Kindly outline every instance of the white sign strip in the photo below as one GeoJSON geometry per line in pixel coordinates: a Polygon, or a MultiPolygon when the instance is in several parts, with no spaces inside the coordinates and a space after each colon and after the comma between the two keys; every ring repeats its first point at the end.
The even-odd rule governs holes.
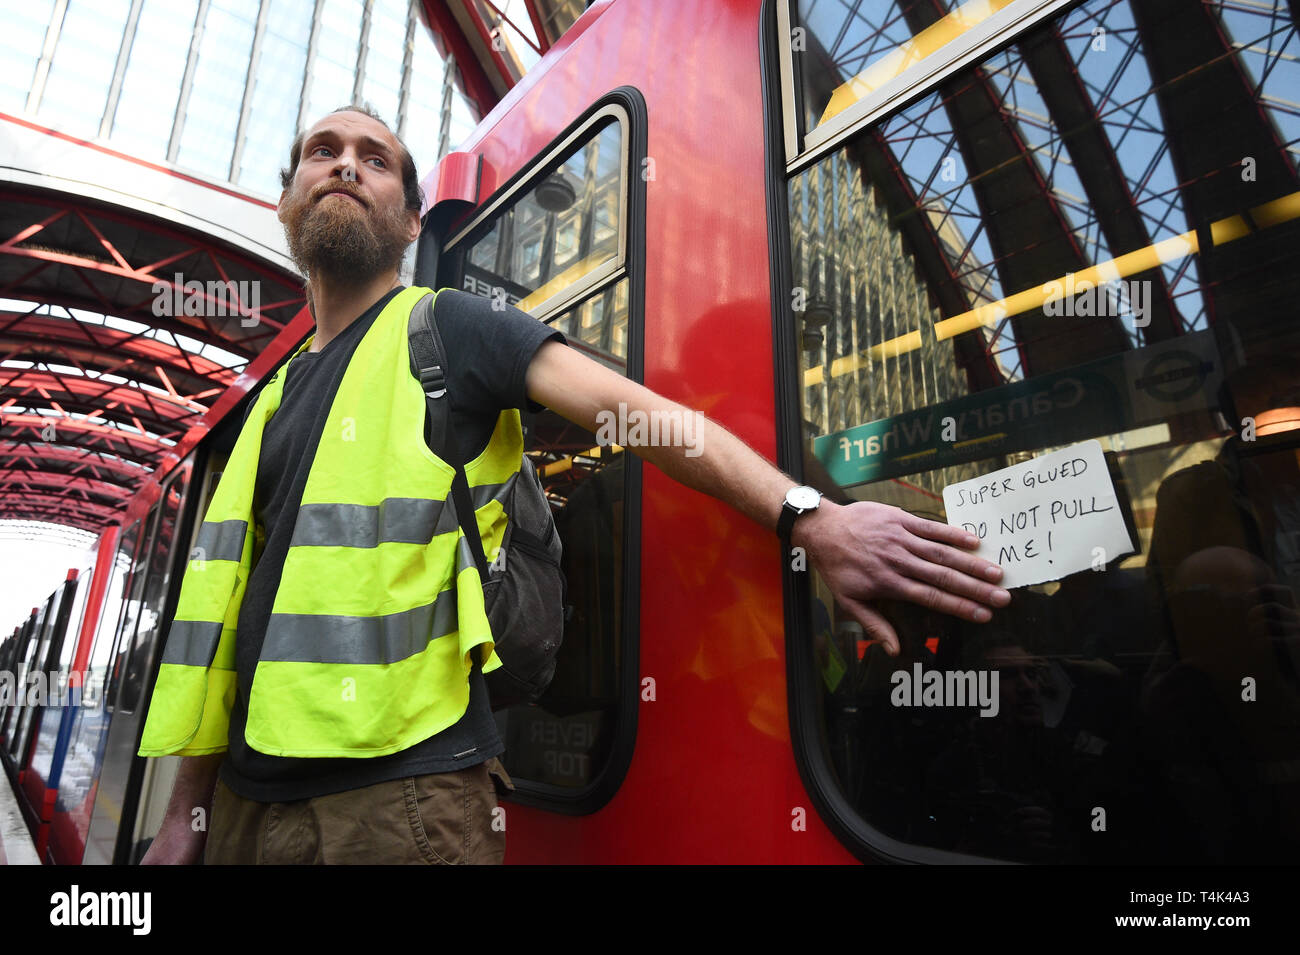
{"type": "Polygon", "coordinates": [[[1099,570],[1134,549],[1125,525],[1100,444],[1094,439],[943,489],[947,521],[980,537],[978,555],[1004,568],[1003,587],[1014,588],[1059,579],[1069,574],[1092,568],[1099,570]]]}

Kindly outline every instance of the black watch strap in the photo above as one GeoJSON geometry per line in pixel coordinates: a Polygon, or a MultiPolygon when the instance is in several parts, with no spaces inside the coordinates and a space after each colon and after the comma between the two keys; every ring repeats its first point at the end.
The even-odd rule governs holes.
{"type": "Polygon", "coordinates": [[[791,541],[791,537],[794,521],[803,512],[796,509],[788,502],[783,502],[782,509],[777,526],[777,532],[782,542],[788,546],[791,541]]]}

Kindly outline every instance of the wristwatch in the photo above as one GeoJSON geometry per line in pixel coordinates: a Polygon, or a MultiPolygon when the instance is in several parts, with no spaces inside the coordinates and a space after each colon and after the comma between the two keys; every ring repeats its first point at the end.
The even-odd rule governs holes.
{"type": "Polygon", "coordinates": [[[798,516],[819,506],[822,494],[814,488],[807,486],[794,486],[786,494],[777,526],[777,532],[784,544],[789,547],[794,522],[798,516]]]}

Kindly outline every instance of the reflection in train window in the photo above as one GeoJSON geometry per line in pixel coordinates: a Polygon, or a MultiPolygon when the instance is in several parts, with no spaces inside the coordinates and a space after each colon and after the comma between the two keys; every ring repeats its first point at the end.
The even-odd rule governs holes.
{"type": "MultiPolygon", "coordinates": [[[[467,292],[495,298],[545,319],[616,275],[625,265],[626,138],[620,110],[610,107],[608,115],[599,115],[592,128],[582,132],[580,140],[538,172],[527,188],[493,211],[488,221],[475,223],[447,243],[447,249],[460,256],[462,267],[460,286],[467,292]]],[[[607,334],[615,339],[625,332],[612,327],[607,334]]]]}
{"type": "MultiPolygon", "coordinates": [[[[879,501],[943,521],[943,487],[1091,438],[1100,442],[1133,539],[1134,553],[1043,584],[1018,588],[989,625],[972,625],[907,604],[882,608],[902,639],[902,656],[889,659],[815,579],[811,605],[812,683],[796,690],[811,702],[839,788],[868,827],[904,843],[988,857],[1050,862],[1292,862],[1300,848],[1300,636],[1295,609],[1300,575],[1300,346],[1293,306],[1300,294],[1300,117],[1292,106],[1300,44],[1285,4],[1162,4],[1092,0],[1031,31],[800,170],[788,180],[793,282],[807,297],[798,319],[805,479],[835,499],[879,501]],[[1000,705],[992,718],[969,708],[895,706],[894,675],[928,669],[997,673],[1000,705]]],[[[882,18],[918,35],[938,19],[940,4],[901,2],[882,18]]]]}
{"type": "Polygon", "coordinates": [[[844,3],[839,0],[803,0],[794,7],[799,21],[792,25],[791,47],[799,62],[799,98],[803,108],[800,129],[811,140],[817,139],[817,132],[861,108],[905,82],[934,69],[935,61],[952,54],[960,42],[997,26],[1003,26],[1034,5],[1026,0],[979,0],[949,3],[949,11],[938,11],[936,0],[896,0],[890,3],[844,3]]]}

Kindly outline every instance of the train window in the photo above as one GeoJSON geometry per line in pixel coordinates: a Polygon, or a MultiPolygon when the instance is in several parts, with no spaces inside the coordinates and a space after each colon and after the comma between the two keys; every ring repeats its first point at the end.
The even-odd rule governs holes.
{"type": "Polygon", "coordinates": [[[83,705],[93,708],[103,705],[108,683],[108,667],[126,609],[126,604],[135,548],[140,534],[141,521],[137,520],[122,535],[115,552],[111,578],[96,633],[90,662],[84,677],[83,705]]]}
{"type": "Polygon", "coordinates": [[[870,120],[885,106],[977,55],[979,50],[1008,32],[1022,29],[1065,5],[1061,0],[970,0],[943,5],[932,0],[896,0],[888,3],[846,4],[837,0],[802,0],[778,4],[784,41],[781,48],[786,97],[792,102],[786,118],[791,124],[789,158],[794,159],[794,135],[801,137],[806,150],[812,151],[870,120]]]}
{"type": "Polygon", "coordinates": [[[35,621],[38,617],[40,611],[35,611],[19,625],[8,643],[3,668],[4,673],[13,675],[14,682],[12,691],[0,699],[4,707],[0,711],[0,742],[11,743],[10,725],[21,712],[22,708],[19,704],[20,690],[24,685],[26,675],[25,668],[35,621]]]}
{"type": "MultiPolygon", "coordinates": [[[[1300,344],[1292,307],[1300,293],[1300,119],[1291,105],[1300,41],[1285,4],[1159,4],[1091,0],[1031,29],[795,170],[787,186],[804,480],[836,499],[883,502],[944,521],[944,488],[1085,441],[1098,441],[1106,465],[1095,479],[1112,490],[1128,525],[1132,552],[1096,555],[1090,568],[1012,590],[1013,603],[980,626],[906,605],[880,607],[901,637],[902,655],[889,659],[811,573],[792,713],[822,744],[803,754],[837,793],[830,810],[860,850],[921,859],[951,853],[1029,862],[1291,862],[1300,850],[1300,641],[1294,621],[1300,564],[1300,344]],[[982,679],[978,708],[919,687],[982,679]]],[[[880,24],[906,22],[912,35],[939,17],[936,3],[891,3],[880,24]]],[[[879,52],[898,39],[884,30],[861,47],[879,52]]],[[[834,68],[822,86],[847,81],[857,62],[834,68]]],[[[1015,557],[986,554],[1009,568],[1015,557]]]]}
{"type": "Polygon", "coordinates": [[[12,720],[6,719],[6,730],[10,721],[13,725],[12,734],[7,743],[10,755],[21,763],[25,756],[22,750],[26,737],[25,729],[35,707],[17,704],[19,693],[23,694],[21,698],[25,704],[29,675],[40,668],[40,656],[44,648],[49,627],[57,607],[58,595],[57,590],[33,613],[27,642],[21,646],[20,665],[16,674],[15,691],[15,705],[11,708],[12,720]]]}
{"type": "MultiPolygon", "coordinates": [[[[625,268],[627,184],[626,114],[617,105],[603,108],[541,161],[525,187],[510,191],[447,243],[447,250],[456,254],[461,267],[461,288],[472,293],[493,297],[545,320],[570,307],[594,288],[604,286],[625,268]]],[[[620,334],[611,326],[610,335],[620,334]]]]}
{"type": "Polygon", "coordinates": [[[71,668],[79,641],[87,594],[92,582],[93,570],[92,566],[80,568],[73,590],[72,603],[66,621],[56,659],[52,656],[50,685],[52,698],[61,704],[43,715],[37,734],[38,738],[31,765],[34,772],[48,782],[63,716],[62,707],[80,700],[81,692],[71,693],[69,685],[71,668]]]}
{"type": "Polygon", "coordinates": [[[134,712],[145,684],[149,677],[160,629],[176,554],[176,536],[193,463],[191,455],[169,475],[161,492],[159,520],[149,546],[146,580],[140,601],[139,620],[133,640],[127,652],[122,688],[116,699],[116,707],[126,713],[134,712]]]}
{"type": "MultiPolygon", "coordinates": [[[[619,447],[599,447],[597,437],[547,410],[526,421],[526,446],[552,504],[563,544],[569,611],[554,681],[538,704],[513,706],[495,714],[507,750],[502,759],[520,789],[515,796],[570,810],[600,800],[596,790],[613,792],[603,771],[613,763],[624,720],[635,716],[624,696],[628,665],[635,665],[625,624],[629,526],[634,526],[635,510],[625,507],[637,470],[619,447]]],[[[451,283],[473,293],[504,301],[563,331],[572,345],[621,374],[629,374],[632,278],[626,265],[629,208],[630,120],[622,104],[601,105],[560,139],[447,245],[451,283]]]]}
{"type": "Polygon", "coordinates": [[[100,774],[110,717],[106,704],[110,666],[114,658],[114,649],[125,612],[135,549],[140,535],[141,521],[137,519],[121,536],[113,561],[112,571],[83,680],[81,703],[74,716],[56,803],[56,812],[69,813],[76,829],[83,838],[88,831],[96,784],[100,774]]]}
{"type": "Polygon", "coordinates": [[[119,554],[127,553],[124,548],[129,545],[132,549],[119,612],[117,635],[113,642],[113,662],[107,677],[104,700],[107,712],[113,712],[117,703],[120,685],[125,672],[131,644],[140,616],[140,599],[144,584],[148,550],[147,543],[152,537],[160,509],[156,503],[146,517],[142,526],[139,521],[132,527],[136,532],[123,541],[119,554]]]}

